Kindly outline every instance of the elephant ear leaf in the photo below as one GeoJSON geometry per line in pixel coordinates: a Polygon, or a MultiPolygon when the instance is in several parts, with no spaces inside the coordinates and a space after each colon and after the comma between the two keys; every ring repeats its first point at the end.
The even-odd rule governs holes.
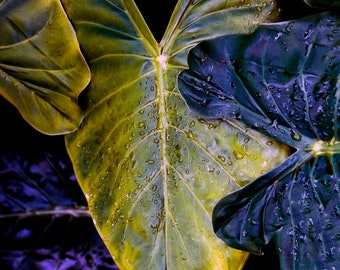
{"type": "Polygon", "coordinates": [[[262,248],[272,240],[278,252],[282,269],[330,269],[334,267],[339,267],[339,247],[340,243],[339,236],[339,198],[338,189],[340,172],[339,168],[340,154],[334,154],[329,157],[322,155],[313,158],[313,152],[298,151],[274,169],[263,175],[243,188],[225,197],[215,206],[213,214],[213,221],[216,234],[230,246],[258,254],[262,254],[262,248]]]}
{"type": "Polygon", "coordinates": [[[241,185],[273,167],[286,157],[286,148],[257,133],[248,132],[239,126],[219,121],[212,123],[199,119],[189,111],[177,88],[176,82],[178,74],[187,64],[188,50],[201,41],[227,33],[248,33],[255,28],[255,22],[266,21],[275,13],[275,5],[262,1],[222,1],[218,0],[200,1],[179,0],[161,41],[157,44],[133,0],[62,0],[63,5],[76,30],[79,41],[90,64],[92,79],[85,97],[87,106],[83,123],[79,130],[66,136],[66,145],[75,169],[76,176],[88,201],[90,211],[98,230],[119,268],[124,269],[240,269],[248,254],[228,247],[214,235],[211,220],[211,212],[218,199],[226,193],[236,190],[241,185]],[[229,141],[222,141],[227,133],[229,141]]]}
{"type": "Polygon", "coordinates": [[[214,208],[213,221],[215,233],[230,246],[258,254],[262,252],[262,248],[271,241],[275,244],[280,258],[282,269],[324,269],[339,268],[340,247],[339,161],[340,156],[339,127],[339,48],[340,36],[338,32],[339,16],[331,13],[321,13],[301,20],[262,25],[250,35],[230,35],[202,43],[189,53],[189,69],[179,75],[179,88],[190,108],[202,117],[208,118],[235,119],[295,149],[295,153],[276,167],[243,188],[223,198],[214,208]]]}
{"type": "Polygon", "coordinates": [[[314,137],[324,141],[331,140],[338,132],[336,123],[338,118],[337,112],[339,89],[339,48],[338,44],[340,37],[338,31],[339,19],[337,15],[325,13],[297,21],[292,21],[270,24],[260,27],[250,35],[230,35],[202,43],[191,51],[189,55],[189,63],[190,69],[183,72],[179,77],[179,88],[190,108],[198,114],[204,117],[215,118],[233,118],[241,121],[265,134],[270,136],[286,144],[299,149],[311,147],[314,137]]]}
{"type": "Polygon", "coordinates": [[[0,46],[0,93],[18,109],[24,119],[40,132],[48,134],[64,134],[76,130],[82,120],[82,113],[77,100],[79,93],[83,90],[90,80],[90,73],[86,63],[80,51],[75,33],[61,5],[59,0],[19,1],[12,0],[0,2],[0,23],[1,27],[0,46]]]}

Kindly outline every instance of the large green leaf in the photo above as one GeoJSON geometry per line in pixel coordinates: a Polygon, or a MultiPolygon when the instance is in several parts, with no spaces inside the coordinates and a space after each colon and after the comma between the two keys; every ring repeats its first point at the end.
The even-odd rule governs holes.
{"type": "Polygon", "coordinates": [[[75,33],[61,5],[59,0],[32,0],[28,1],[14,0],[0,1],[0,93],[19,110],[24,119],[41,132],[49,134],[64,134],[76,130],[82,119],[82,112],[76,101],[79,94],[89,82],[90,76],[89,70],[80,52],[75,33]]]}
{"type": "Polygon", "coordinates": [[[179,1],[162,41],[157,44],[133,1],[121,1],[87,0],[82,1],[64,0],[63,4],[75,28],[81,45],[90,64],[92,79],[88,89],[86,114],[81,128],[75,133],[66,137],[68,151],[74,164],[76,175],[85,194],[97,228],[119,267],[128,269],[240,269],[247,257],[245,253],[228,248],[213,233],[211,222],[212,208],[220,197],[238,188],[284,159],[288,149],[233,122],[227,123],[219,121],[208,123],[192,114],[187,108],[177,88],[176,81],[177,74],[187,65],[186,59],[188,50],[202,40],[230,33],[246,33],[254,29],[258,23],[269,20],[277,12],[272,2],[260,1],[179,1]]]}
{"type": "Polygon", "coordinates": [[[260,26],[253,33],[246,35],[231,35],[202,43],[189,53],[190,69],[182,73],[179,78],[179,87],[191,109],[202,116],[212,118],[236,119],[261,132],[296,149],[295,153],[275,168],[264,174],[243,188],[224,197],[214,208],[213,217],[214,229],[219,237],[231,246],[256,253],[261,253],[264,246],[271,241],[275,244],[279,256],[282,269],[338,269],[340,265],[340,205],[339,192],[340,170],[339,166],[340,150],[339,132],[340,108],[340,88],[339,84],[340,72],[340,35],[338,31],[340,20],[339,13],[322,13],[296,21],[290,21],[260,26]]]}

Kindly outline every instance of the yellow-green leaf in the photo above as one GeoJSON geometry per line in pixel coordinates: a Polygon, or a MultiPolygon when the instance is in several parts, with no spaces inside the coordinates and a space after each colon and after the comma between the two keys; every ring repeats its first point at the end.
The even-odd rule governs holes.
{"type": "Polygon", "coordinates": [[[63,4],[74,26],[85,55],[89,60],[92,76],[87,95],[87,108],[83,124],[78,131],[66,137],[67,147],[75,168],[76,175],[89,203],[89,207],[97,228],[120,269],[209,269],[241,269],[248,254],[226,247],[214,234],[211,223],[212,209],[216,202],[226,194],[238,188],[283,160],[287,154],[287,149],[261,135],[236,124],[216,121],[208,123],[198,118],[189,111],[177,88],[177,75],[185,67],[188,50],[202,40],[228,33],[246,33],[254,29],[257,23],[269,20],[276,10],[275,5],[265,1],[179,1],[162,41],[157,44],[133,1],[75,0],[62,0],[63,4]]]}
{"type": "Polygon", "coordinates": [[[81,54],[75,33],[63,9],[59,0],[31,0],[27,1],[15,0],[0,1],[0,26],[1,30],[0,41],[0,94],[17,107],[23,118],[39,131],[48,134],[63,134],[71,132],[78,128],[83,116],[77,100],[79,93],[83,90],[90,80],[90,73],[87,65],[81,54]]]}

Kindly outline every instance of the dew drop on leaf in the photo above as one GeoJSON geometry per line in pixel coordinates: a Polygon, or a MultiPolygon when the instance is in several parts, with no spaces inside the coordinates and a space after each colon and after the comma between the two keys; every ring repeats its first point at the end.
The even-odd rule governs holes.
{"type": "Polygon", "coordinates": [[[138,127],[141,128],[145,126],[145,122],[143,121],[142,121],[138,123],[138,127]]]}
{"type": "Polygon", "coordinates": [[[145,162],[148,164],[154,164],[155,162],[156,161],[150,159],[145,162]]]}
{"type": "Polygon", "coordinates": [[[226,162],[224,161],[226,160],[224,156],[219,155],[218,157],[222,162],[226,162]]]}
{"type": "Polygon", "coordinates": [[[194,139],[194,135],[193,135],[192,131],[188,131],[186,134],[188,138],[193,139],[194,139]]]}
{"type": "Polygon", "coordinates": [[[215,168],[210,166],[207,166],[207,171],[210,172],[214,172],[215,170],[215,168]]]}
{"type": "Polygon", "coordinates": [[[244,158],[244,154],[238,151],[234,150],[233,153],[236,159],[239,160],[244,158]]]}
{"type": "Polygon", "coordinates": [[[301,141],[302,136],[300,135],[302,134],[297,133],[294,129],[290,129],[290,133],[291,131],[290,135],[293,140],[297,141],[301,141]]]}

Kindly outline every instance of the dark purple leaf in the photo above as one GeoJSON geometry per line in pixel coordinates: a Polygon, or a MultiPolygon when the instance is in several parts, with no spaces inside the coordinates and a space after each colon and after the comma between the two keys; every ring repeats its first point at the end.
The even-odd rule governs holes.
{"type": "Polygon", "coordinates": [[[201,117],[208,118],[236,119],[265,134],[294,148],[294,153],[277,167],[259,177],[243,188],[223,198],[214,208],[213,223],[216,234],[230,246],[261,255],[264,246],[273,243],[279,255],[282,269],[340,269],[340,202],[339,198],[340,160],[339,126],[340,120],[340,88],[339,84],[340,52],[339,16],[334,13],[323,13],[299,20],[263,25],[250,35],[230,35],[202,43],[189,53],[189,69],[179,75],[179,88],[190,108],[201,117]]]}
{"type": "Polygon", "coordinates": [[[234,118],[243,122],[280,141],[296,148],[309,148],[315,139],[330,140],[339,132],[338,127],[332,123],[340,121],[338,98],[339,92],[338,77],[340,66],[339,42],[340,38],[339,25],[339,19],[337,15],[324,13],[298,21],[288,21],[259,27],[255,32],[249,35],[230,35],[202,43],[191,51],[189,58],[190,69],[182,73],[179,78],[179,84],[180,90],[190,108],[200,116],[212,118],[234,118]]]}

